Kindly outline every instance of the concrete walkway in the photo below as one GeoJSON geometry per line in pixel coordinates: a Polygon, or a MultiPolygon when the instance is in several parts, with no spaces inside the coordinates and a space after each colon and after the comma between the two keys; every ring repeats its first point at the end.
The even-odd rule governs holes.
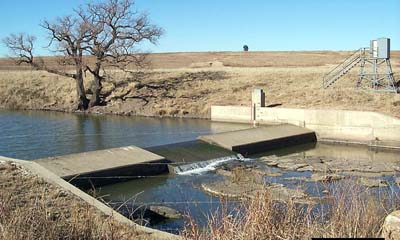
{"type": "Polygon", "coordinates": [[[314,132],[310,130],[296,126],[287,124],[279,125],[258,127],[242,130],[203,136],[198,138],[209,143],[218,145],[227,149],[243,154],[250,154],[267,151],[276,148],[285,147],[289,147],[293,145],[316,141],[316,136],[314,132]]]}
{"type": "Polygon", "coordinates": [[[140,148],[133,146],[125,147],[94,151],[68,155],[35,160],[34,161],[57,175],[67,180],[73,180],[80,186],[85,185],[84,182],[90,179],[91,183],[89,184],[100,185],[112,182],[107,181],[115,181],[115,178],[110,178],[110,176],[126,176],[130,177],[135,176],[142,176],[160,174],[168,171],[167,165],[168,161],[163,157],[140,148]]]}

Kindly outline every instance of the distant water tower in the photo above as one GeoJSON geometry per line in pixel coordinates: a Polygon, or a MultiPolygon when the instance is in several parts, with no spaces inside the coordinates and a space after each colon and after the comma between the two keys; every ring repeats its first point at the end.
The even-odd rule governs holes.
{"type": "Polygon", "coordinates": [[[378,91],[397,92],[398,90],[394,79],[392,70],[390,62],[390,38],[378,38],[378,39],[370,41],[369,56],[365,53],[365,56],[361,58],[359,77],[359,79],[357,83],[357,87],[363,87],[363,85],[370,85],[374,90],[378,91]]]}
{"type": "Polygon", "coordinates": [[[249,49],[248,45],[244,45],[243,47],[243,51],[247,52],[249,49]]]}
{"type": "Polygon", "coordinates": [[[355,52],[341,63],[326,74],[323,79],[323,87],[328,88],[358,64],[360,64],[360,68],[358,76],[357,88],[371,88],[375,91],[387,92],[391,92],[395,93],[399,92],[399,87],[394,78],[392,68],[390,62],[390,38],[378,38],[378,39],[370,41],[370,48],[361,48],[355,52]]]}

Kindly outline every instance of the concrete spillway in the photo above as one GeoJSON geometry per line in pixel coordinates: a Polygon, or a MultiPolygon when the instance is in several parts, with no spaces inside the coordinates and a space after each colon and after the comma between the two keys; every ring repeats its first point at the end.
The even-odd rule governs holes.
{"type": "Polygon", "coordinates": [[[296,126],[287,124],[282,125],[266,126],[247,129],[204,136],[199,137],[200,140],[223,147],[229,150],[245,155],[268,151],[272,149],[292,146],[309,142],[314,142],[317,140],[314,132],[310,130],[296,126]]]}
{"type": "Polygon", "coordinates": [[[194,174],[206,171],[213,170],[215,167],[224,162],[238,160],[238,156],[233,152],[224,148],[198,140],[191,141],[147,148],[147,150],[160,155],[171,161],[168,165],[170,173],[187,175],[185,174],[194,174]]]}
{"type": "Polygon", "coordinates": [[[260,127],[205,136],[201,136],[199,140],[154,147],[144,149],[133,146],[109,149],[35,160],[35,162],[46,168],[64,179],[84,188],[93,186],[97,186],[129,180],[139,177],[151,176],[170,172],[175,173],[195,172],[202,168],[208,169],[227,161],[242,160],[236,153],[246,155],[255,153],[268,151],[275,148],[284,147],[316,141],[315,133],[303,128],[291,125],[281,125],[277,126],[260,127]]]}
{"type": "Polygon", "coordinates": [[[191,168],[200,168],[205,164],[210,164],[206,161],[228,157],[236,154],[231,151],[202,141],[197,140],[153,147],[144,149],[133,146],[94,151],[35,160],[35,162],[46,168],[64,179],[83,188],[89,188],[93,186],[99,186],[149,176],[163,174],[170,172],[175,173],[189,170],[189,167],[182,167],[192,163],[191,168]]]}
{"type": "Polygon", "coordinates": [[[61,177],[79,186],[88,187],[92,185],[102,185],[115,182],[126,176],[140,176],[153,175],[167,172],[168,168],[167,163],[170,162],[163,157],[143,149],[133,146],[94,151],[68,155],[35,160],[35,162],[46,168],[61,177]]]}
{"type": "Polygon", "coordinates": [[[171,144],[146,148],[146,150],[164,157],[169,160],[171,165],[179,165],[219,158],[228,156],[235,155],[235,153],[227,149],[218,146],[212,145],[206,142],[198,140],[193,141],[183,142],[171,144]]]}

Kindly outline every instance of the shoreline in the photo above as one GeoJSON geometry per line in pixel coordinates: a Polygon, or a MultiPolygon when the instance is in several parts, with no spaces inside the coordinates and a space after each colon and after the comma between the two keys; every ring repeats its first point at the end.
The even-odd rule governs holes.
{"type": "Polygon", "coordinates": [[[211,118],[209,117],[193,116],[162,116],[154,114],[152,115],[132,114],[128,113],[128,114],[123,113],[107,112],[103,112],[83,111],[71,110],[61,109],[57,109],[35,108],[9,108],[2,106],[0,106],[0,110],[7,111],[27,111],[48,112],[54,112],[61,113],[76,114],[92,116],[112,116],[133,117],[156,118],[163,119],[161,118],[180,119],[192,119],[207,120],[211,120],[211,118]]]}

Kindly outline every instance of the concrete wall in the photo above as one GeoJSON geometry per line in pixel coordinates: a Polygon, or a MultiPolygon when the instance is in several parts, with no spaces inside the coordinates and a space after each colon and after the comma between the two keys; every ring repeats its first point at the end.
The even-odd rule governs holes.
{"type": "MultiPolygon", "coordinates": [[[[400,119],[379,113],[373,112],[335,110],[313,110],[305,109],[275,108],[261,107],[256,109],[256,120],[259,124],[282,123],[288,123],[303,127],[316,131],[317,136],[320,140],[327,139],[332,139],[362,142],[378,142],[376,141],[400,142],[400,119]]],[[[240,122],[246,122],[251,123],[251,107],[233,106],[212,106],[211,111],[211,119],[215,121],[240,122]]]]}
{"type": "Polygon", "coordinates": [[[250,123],[252,119],[251,120],[251,116],[252,112],[251,107],[241,106],[212,106],[211,109],[211,119],[216,121],[229,122],[237,122],[250,123]]]}

